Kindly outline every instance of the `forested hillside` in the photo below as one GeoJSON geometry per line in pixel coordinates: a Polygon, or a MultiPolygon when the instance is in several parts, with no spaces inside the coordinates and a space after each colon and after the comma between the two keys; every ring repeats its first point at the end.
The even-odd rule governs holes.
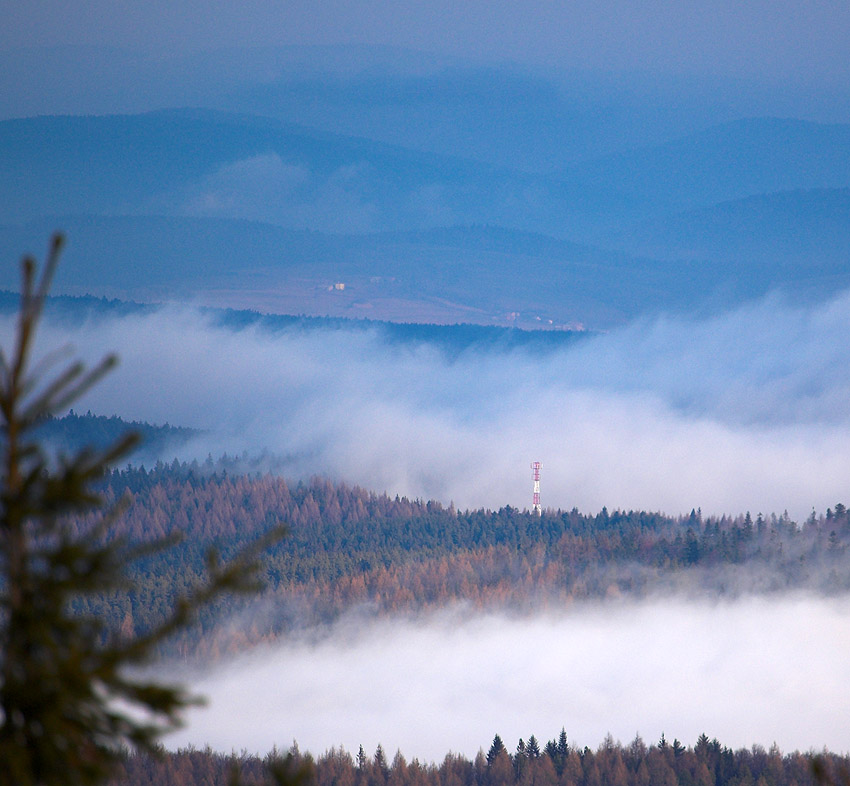
{"type": "Polygon", "coordinates": [[[111,503],[127,496],[132,502],[112,531],[132,543],[182,534],[181,544],[137,562],[133,569],[138,588],[132,592],[87,600],[88,607],[116,624],[141,631],[163,616],[170,600],[200,577],[208,549],[213,545],[226,557],[279,522],[287,525],[290,533],[265,558],[268,592],[223,633],[221,622],[246,609],[245,601],[232,599],[206,611],[197,630],[174,644],[172,653],[187,658],[215,655],[312,626],[330,623],[351,610],[376,614],[416,614],[462,603],[471,609],[558,610],[580,600],[624,597],[639,598],[661,592],[722,596],[804,589],[822,593],[840,593],[850,587],[850,568],[844,555],[850,539],[850,519],[843,504],[798,524],[785,515],[703,517],[696,510],[684,518],[643,511],[602,511],[596,514],[546,509],[541,517],[510,507],[461,511],[432,502],[388,496],[321,479],[293,484],[273,475],[228,475],[228,462],[161,465],[112,471],[103,491],[111,503]]]}
{"type": "Polygon", "coordinates": [[[102,450],[113,444],[129,430],[135,431],[141,437],[141,445],[133,455],[134,463],[155,463],[158,457],[174,451],[200,433],[195,429],[173,426],[166,424],[159,426],[141,422],[128,422],[116,416],[109,417],[93,415],[90,411],[81,415],[72,410],[62,417],[50,417],[40,423],[36,434],[52,451],[69,454],[86,446],[102,450]]]}

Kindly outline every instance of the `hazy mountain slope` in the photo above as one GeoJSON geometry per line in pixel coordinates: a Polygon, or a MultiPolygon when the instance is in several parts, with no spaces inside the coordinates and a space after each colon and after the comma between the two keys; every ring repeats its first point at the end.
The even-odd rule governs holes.
{"type": "Polygon", "coordinates": [[[850,125],[828,125],[789,119],[755,118],[728,123],[660,145],[635,150],[601,159],[586,165],[565,170],[562,175],[567,181],[597,186],[601,183],[612,194],[618,194],[623,203],[646,213],[662,210],[682,210],[763,193],[799,189],[850,187],[850,125]]]}
{"type": "MultiPolygon", "coordinates": [[[[554,174],[563,167],[611,153],[662,141],[727,119],[732,110],[719,107],[698,80],[646,85],[632,75],[586,72],[554,75],[506,66],[490,67],[426,57],[420,53],[367,51],[349,55],[361,66],[319,68],[279,55],[277,78],[241,85],[216,99],[221,108],[235,109],[420,150],[452,155],[522,171],[554,174]]],[[[331,64],[338,51],[325,53],[331,64]]],[[[325,61],[313,51],[313,60],[325,61]]]]}
{"type": "Polygon", "coordinates": [[[658,143],[743,116],[784,116],[847,122],[847,101],[825,85],[777,85],[754,81],[742,73],[733,78],[693,75],[662,78],[657,74],[603,70],[544,69],[512,64],[492,65],[395,46],[342,44],[329,46],[284,45],[173,52],[169,55],[101,46],[35,46],[0,51],[0,119],[38,115],[135,113],[185,105],[251,113],[325,130],[526,171],[547,173],[603,155],[658,143]],[[74,90],[67,90],[65,74],[76,74],[74,90]]]}
{"type": "Polygon", "coordinates": [[[453,223],[492,222],[541,225],[555,222],[565,208],[561,185],[450,157],[415,152],[375,142],[310,130],[267,119],[221,113],[181,110],[133,116],[79,117],[43,117],[0,122],[0,194],[3,206],[0,221],[20,221],[47,214],[90,213],[146,213],[243,218],[295,228],[356,232],[427,227],[453,223]]]}
{"type": "MultiPolygon", "coordinates": [[[[625,241],[645,254],[639,257],[498,227],[464,227],[367,235],[333,235],[293,230],[242,220],[136,216],[47,218],[21,225],[0,226],[0,256],[13,261],[25,250],[40,256],[49,233],[61,227],[70,239],[56,279],[57,292],[145,300],[193,299],[206,304],[282,313],[414,322],[463,322],[538,326],[582,324],[591,328],[609,326],[647,312],[693,310],[721,302],[728,304],[778,288],[795,290],[803,279],[813,295],[823,295],[850,285],[848,194],[842,190],[755,198],[645,226],[625,241]]],[[[18,269],[12,264],[0,268],[0,287],[16,289],[18,269]]]]}
{"type": "Polygon", "coordinates": [[[850,285],[850,188],[802,190],[759,195],[718,204],[708,208],[677,214],[642,226],[629,234],[623,245],[647,254],[699,261],[736,273],[740,282],[750,281],[755,289],[769,285],[790,287],[807,286],[818,292],[827,292],[832,285],[836,290],[850,285]]]}
{"type": "Polygon", "coordinates": [[[486,66],[452,57],[387,46],[337,45],[333,46],[271,46],[174,53],[170,57],[100,46],[32,47],[0,50],[0,119],[51,114],[135,113],[183,105],[251,113],[398,145],[533,171],[552,172],[570,163],[637,145],[643,145],[737,116],[727,97],[735,95],[748,112],[777,112],[777,100],[763,84],[758,92],[739,83],[718,101],[716,81],[708,85],[695,78],[662,83],[632,75],[584,71],[555,74],[514,66],[486,66]],[[75,90],[69,91],[64,80],[67,73],[76,73],[75,90]]]}
{"type": "MultiPolygon", "coordinates": [[[[608,252],[537,235],[490,227],[452,228],[425,232],[346,236],[294,231],[248,221],[151,217],[89,217],[48,218],[21,226],[0,227],[0,255],[13,260],[25,249],[38,254],[50,231],[61,226],[70,239],[56,281],[58,293],[144,299],[195,298],[202,302],[282,313],[341,316],[402,321],[540,325],[586,323],[591,326],[614,324],[649,309],[676,308],[702,300],[725,281],[711,267],[632,258],[619,252],[608,252]]],[[[12,265],[3,268],[0,286],[15,288],[18,274],[12,265]]]]}
{"type": "Polygon", "coordinates": [[[635,150],[562,171],[558,178],[519,173],[453,157],[427,153],[245,115],[181,110],[130,116],[82,117],[42,117],[0,122],[0,222],[21,221],[41,215],[93,213],[145,213],[250,219],[295,228],[340,232],[367,232],[425,228],[458,224],[496,224],[563,237],[598,235],[631,218],[708,205],[755,194],[788,189],[850,187],[850,126],[767,119],[738,121],[658,146],[635,150]]]}
{"type": "MultiPolygon", "coordinates": [[[[153,298],[188,296],[206,286],[221,286],[224,278],[252,269],[285,268],[295,259],[303,261],[308,249],[322,251],[323,240],[332,247],[332,241],[321,235],[287,230],[265,224],[237,220],[152,216],[77,216],[46,217],[19,225],[0,227],[0,242],[5,258],[15,258],[25,251],[40,256],[50,232],[59,229],[65,233],[68,241],[56,279],[58,291],[77,295],[89,293],[146,299],[153,298]]],[[[3,267],[0,285],[13,289],[18,284],[18,274],[14,266],[3,267]]]]}
{"type": "MultiPolygon", "coordinates": [[[[145,300],[196,297],[207,303],[275,312],[428,322],[521,323],[611,325],[648,311],[689,309],[758,295],[772,288],[796,286],[802,276],[816,295],[850,284],[846,262],[846,188],[850,187],[850,126],[764,119],[730,123],[659,146],[637,150],[562,171],[560,180],[249,116],[194,110],[173,110],[134,116],[42,117],[0,123],[0,251],[10,260],[27,250],[39,253],[50,230],[67,229],[71,242],[57,283],[64,292],[145,300]],[[831,195],[806,194],[801,189],[833,189],[831,195]],[[785,188],[798,196],[763,196],[785,188]],[[704,212],[670,220],[670,213],[704,212]]],[[[0,287],[18,285],[14,265],[0,272],[0,287]]]]}

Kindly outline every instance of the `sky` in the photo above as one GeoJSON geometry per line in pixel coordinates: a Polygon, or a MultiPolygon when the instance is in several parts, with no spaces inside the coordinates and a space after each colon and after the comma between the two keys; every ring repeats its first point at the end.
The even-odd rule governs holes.
{"type": "Polygon", "coordinates": [[[840,85],[847,72],[846,42],[850,36],[850,6],[833,0],[756,0],[744,4],[730,0],[711,2],[657,0],[635,3],[624,0],[579,0],[568,3],[534,0],[525,3],[436,0],[425,2],[379,0],[357,3],[341,0],[252,0],[236,5],[225,2],[169,2],[158,0],[142,4],[125,0],[82,0],[70,16],[56,0],[32,0],[24,4],[5,1],[0,5],[5,22],[0,33],[0,48],[77,45],[122,47],[157,56],[230,47],[359,44],[408,48],[479,61],[507,61],[552,69],[571,68],[645,71],[656,74],[718,74],[811,85],[840,85]]]}

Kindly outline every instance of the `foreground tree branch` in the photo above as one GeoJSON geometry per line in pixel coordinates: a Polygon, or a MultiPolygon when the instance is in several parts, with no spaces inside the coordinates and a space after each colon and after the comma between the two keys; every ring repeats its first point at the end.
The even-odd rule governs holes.
{"type": "Polygon", "coordinates": [[[99,783],[128,746],[141,751],[155,751],[160,735],[179,724],[182,709],[198,701],[178,686],[161,684],[141,673],[165,638],[191,623],[198,609],[224,592],[253,592],[259,588],[257,573],[259,553],[284,535],[281,527],[275,528],[225,565],[209,554],[207,581],[178,599],[167,619],[143,635],[129,637],[105,627],[99,618],[72,613],[73,600],[85,594],[98,594],[127,587],[126,566],[136,553],[120,539],[106,537],[122,506],[103,512],[97,524],[82,532],[69,526],[69,516],[103,509],[103,502],[94,486],[111,464],[128,454],[139,440],[131,433],[104,451],[82,450],[71,456],[49,456],[32,433],[41,420],[68,407],[115,366],[116,357],[108,356],[90,370],[80,361],[67,361],[68,351],[52,352],[39,362],[34,361],[35,337],[63,243],[60,235],[54,236],[41,273],[31,257],[23,260],[21,301],[14,344],[7,353],[0,347],[0,679],[0,786],[45,786],[99,783]]]}

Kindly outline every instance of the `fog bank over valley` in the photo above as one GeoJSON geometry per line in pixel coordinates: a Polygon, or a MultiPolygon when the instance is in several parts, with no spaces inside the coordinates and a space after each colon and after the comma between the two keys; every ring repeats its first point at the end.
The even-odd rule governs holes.
{"type": "MultiPolygon", "coordinates": [[[[673,514],[700,507],[705,514],[788,510],[798,520],[843,500],[850,463],[848,432],[850,294],[843,293],[828,301],[803,307],[773,296],[707,319],[659,318],[638,322],[607,334],[589,335],[556,350],[477,351],[470,347],[454,357],[427,342],[389,342],[380,330],[223,328],[214,315],[172,306],[152,313],[94,320],[77,326],[47,322],[41,345],[54,346],[71,340],[89,360],[116,349],[122,366],[87,397],[77,409],[202,429],[206,433],[185,448],[181,458],[267,451],[283,458],[282,472],[291,478],[324,475],[371,489],[470,507],[529,506],[531,460],[543,461],[542,495],[544,506],[591,511],[607,508],[660,510],[673,514]]],[[[2,334],[11,334],[12,317],[3,317],[2,334]]]]}
{"type": "Polygon", "coordinates": [[[610,602],[575,606],[562,614],[521,618],[494,615],[471,617],[450,610],[427,621],[347,619],[318,641],[298,640],[264,649],[188,680],[210,702],[190,714],[187,727],[166,739],[168,747],[209,744],[219,750],[267,751],[274,745],[286,747],[294,740],[315,755],[341,744],[354,755],[361,743],[370,757],[379,742],[391,760],[396,749],[425,761],[440,761],[449,749],[472,757],[499,732],[511,752],[519,739],[535,734],[542,744],[565,727],[572,746],[596,748],[608,732],[625,744],[638,733],[651,745],[662,733],[692,746],[702,732],[733,748],[777,743],[783,751],[815,749],[846,751],[850,722],[850,665],[844,655],[850,643],[848,597],[776,596],[715,603],[660,598],[639,604],[610,602]]]}
{"type": "MultiPolygon", "coordinates": [[[[16,561],[62,528],[56,561],[30,566],[44,585],[87,587],[59,604],[86,633],[78,649],[65,619],[29,627],[71,650],[119,647],[128,662],[206,702],[190,707],[156,759],[127,750],[127,731],[101,737],[123,753],[115,783],[261,782],[261,770],[294,744],[317,764],[304,786],[805,786],[808,782],[850,783],[850,2],[6,2],[0,27],[0,348],[16,346],[22,254],[49,268],[45,240],[63,245],[42,313],[30,367],[41,382],[78,358],[87,369],[116,353],[120,363],[71,404],[23,433],[43,450],[47,476],[85,446],[95,456],[132,427],[144,438],[140,450],[90,481],[104,510],[117,503],[103,530],[94,524],[99,512],[75,508],[58,519],[51,488],[34,485],[48,530],[4,557],[0,531],[0,586],[25,578],[16,561]],[[171,609],[202,599],[192,620],[156,638],[171,609]],[[116,556],[65,559],[97,538],[119,545],[116,556]],[[498,733],[512,758],[482,762],[498,733]],[[533,462],[539,462],[542,511],[533,510],[533,462]],[[139,643],[156,642],[151,661],[132,660],[139,643]]],[[[26,762],[54,748],[62,779],[69,745],[35,714],[5,713],[26,762]]],[[[31,658],[17,683],[31,708],[58,704],[36,688],[44,661],[36,646],[6,649],[31,658]]],[[[84,710],[97,675],[67,681],[84,710]]]]}

